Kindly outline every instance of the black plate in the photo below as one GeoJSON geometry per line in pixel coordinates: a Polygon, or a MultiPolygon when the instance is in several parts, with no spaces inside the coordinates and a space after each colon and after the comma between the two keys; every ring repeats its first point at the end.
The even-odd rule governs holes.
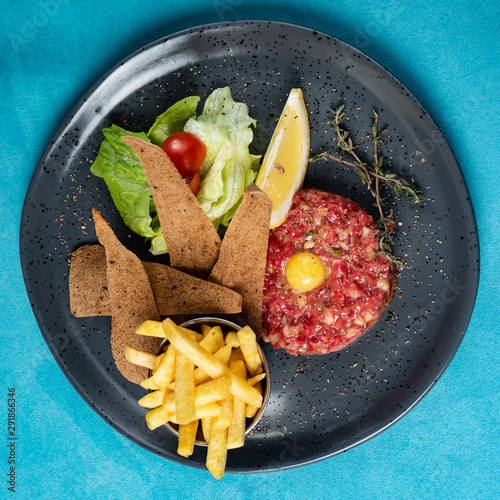
{"type": "MultiPolygon", "coordinates": [[[[109,345],[110,318],[77,319],[70,314],[68,292],[69,256],[80,244],[97,242],[91,218],[91,207],[98,208],[125,245],[143,258],[149,258],[141,238],[129,233],[116,212],[105,185],[88,171],[102,138],[101,129],[114,123],[135,131],[147,130],[156,116],[174,102],[187,95],[200,95],[202,99],[217,87],[229,85],[235,98],[246,102],[257,121],[254,150],[263,154],[291,87],[302,87],[310,116],[312,153],[334,150],[333,134],[328,122],[330,109],[345,103],[353,136],[370,155],[369,135],[373,108],[378,112],[381,124],[387,128],[385,157],[391,170],[417,183],[430,200],[422,206],[412,206],[391,197],[388,208],[393,209],[398,220],[395,252],[408,262],[400,277],[395,299],[380,321],[359,340],[342,352],[316,357],[294,357],[265,345],[272,376],[271,397],[263,419],[243,449],[229,452],[227,471],[240,472],[281,469],[308,463],[342,452],[366,440],[396,421],[418,402],[444,371],[460,344],[472,312],[478,284],[479,266],[478,240],[473,212],[461,171],[443,135],[428,114],[404,86],[366,55],[328,35],[288,24],[255,21],[225,23],[195,28],[160,40],[130,56],[96,84],[73,109],[44,152],[29,187],[23,211],[20,234],[21,261],[26,286],[39,327],[58,365],[85,401],[116,430],[143,447],[166,458],[194,467],[204,467],[206,449],[198,449],[190,459],[177,456],[175,438],[167,428],[149,432],[144,422],[145,411],[136,404],[144,390],[125,381],[115,368],[109,345]]],[[[354,174],[333,163],[313,163],[307,174],[304,187],[314,187],[348,196],[375,214],[372,200],[354,174]]]]}

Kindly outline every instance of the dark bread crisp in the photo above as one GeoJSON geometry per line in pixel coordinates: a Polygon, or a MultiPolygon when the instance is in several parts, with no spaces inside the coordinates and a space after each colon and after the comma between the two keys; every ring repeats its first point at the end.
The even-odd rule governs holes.
{"type": "MultiPolygon", "coordinates": [[[[155,298],[159,314],[165,316],[191,314],[233,314],[241,312],[242,298],[238,293],[214,283],[202,280],[162,264],[156,263],[142,262],[143,266],[148,276],[152,291],[155,298]]],[[[107,287],[106,266],[106,256],[104,248],[98,245],[86,245],[73,252],[70,273],[70,290],[71,312],[78,317],[101,316],[111,315],[111,309],[107,287]]]]}
{"type": "Polygon", "coordinates": [[[110,301],[106,271],[106,255],[104,247],[100,245],[84,245],[73,252],[71,256],[71,261],[69,279],[70,305],[72,314],[77,317],[82,317],[110,315],[110,301]]]}
{"type": "Polygon", "coordinates": [[[158,345],[158,339],[137,335],[135,330],[146,320],[161,320],[159,315],[148,277],[141,262],[138,257],[123,246],[116,237],[111,229],[99,213],[93,209],[96,233],[100,242],[104,246],[106,255],[106,274],[109,292],[111,316],[111,348],[117,367],[124,377],[135,383],[140,383],[148,377],[148,369],[133,364],[125,359],[125,345],[148,352],[154,353],[158,345]]]}
{"type": "Polygon", "coordinates": [[[165,316],[184,314],[230,314],[242,312],[242,298],[240,294],[228,288],[198,278],[161,264],[144,262],[143,264],[149,278],[153,292],[156,298],[158,308],[160,315],[165,316]]]}
{"type": "Polygon", "coordinates": [[[121,138],[134,150],[142,164],[152,192],[162,230],[168,249],[172,267],[196,276],[207,277],[217,260],[221,243],[220,238],[213,224],[205,213],[194,195],[164,151],[157,146],[146,142],[136,137],[126,136],[121,138]]]}
{"type": "Polygon", "coordinates": [[[250,184],[243,194],[243,200],[230,223],[222,243],[218,260],[208,279],[213,282],[229,288],[239,293],[243,297],[242,311],[247,317],[247,321],[257,334],[261,334],[262,324],[262,299],[269,233],[269,227],[272,208],[272,203],[269,197],[254,184],[250,184]]]}

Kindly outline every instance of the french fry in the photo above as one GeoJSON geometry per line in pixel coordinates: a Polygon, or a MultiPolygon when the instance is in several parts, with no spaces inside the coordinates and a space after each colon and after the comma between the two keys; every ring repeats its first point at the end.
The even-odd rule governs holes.
{"type": "MultiPolygon", "coordinates": [[[[176,417],[176,413],[169,410],[163,405],[153,409],[146,413],[146,421],[149,428],[153,430],[169,422],[175,424],[179,424],[176,417]]],[[[211,403],[201,406],[196,409],[196,419],[219,417],[221,414],[221,407],[216,403],[211,403]]]]}
{"type": "Polygon", "coordinates": [[[235,396],[238,396],[248,404],[253,404],[260,408],[262,405],[262,394],[258,392],[255,388],[251,386],[244,380],[234,374],[231,371],[229,375],[231,382],[230,392],[235,396]]]}
{"type": "MultiPolygon", "coordinates": [[[[262,385],[260,381],[259,377],[264,378],[266,374],[262,374],[251,378],[247,380],[248,383],[253,386],[262,394],[262,385]]],[[[255,405],[247,405],[246,410],[246,418],[253,418],[259,409],[260,408],[255,405]]]]}
{"type": "Polygon", "coordinates": [[[201,327],[202,334],[205,336],[206,335],[211,331],[213,330],[213,327],[208,326],[210,325],[202,324],[201,327]]]}
{"type": "MultiPolygon", "coordinates": [[[[246,403],[236,396],[233,396],[232,407],[232,420],[228,429],[227,444],[227,449],[233,449],[241,447],[244,445],[245,438],[246,418],[246,403]]],[[[235,361],[230,364],[230,369],[238,376],[242,378],[246,378],[246,367],[244,361],[240,360],[239,361],[235,361]]]]}
{"type": "Polygon", "coordinates": [[[227,334],[225,338],[225,344],[230,345],[234,348],[238,348],[240,346],[237,334],[237,332],[233,331],[232,331],[227,334]]]}
{"type": "Polygon", "coordinates": [[[219,417],[221,413],[221,408],[219,404],[213,402],[200,406],[196,408],[196,415],[198,419],[207,418],[219,417]]]}
{"type": "MultiPolygon", "coordinates": [[[[217,351],[213,353],[215,357],[225,365],[227,366],[231,354],[231,350],[230,346],[222,345],[217,351]]],[[[206,371],[199,367],[195,369],[194,378],[195,376],[195,386],[205,381],[210,378],[206,371]]]]}
{"type": "Polygon", "coordinates": [[[232,349],[230,359],[229,364],[234,361],[240,360],[244,361],[243,355],[240,348],[238,347],[239,348],[234,348],[232,349]]]}
{"type": "Polygon", "coordinates": [[[186,334],[195,340],[199,343],[204,337],[205,336],[201,333],[196,332],[187,328],[178,326],[186,333],[186,334]]]}
{"type": "Polygon", "coordinates": [[[166,394],[172,392],[167,388],[157,390],[149,393],[138,401],[139,405],[146,408],[156,408],[162,405],[166,394]]]}
{"type": "Polygon", "coordinates": [[[262,405],[262,395],[245,381],[230,371],[228,367],[214,356],[203,349],[197,342],[190,338],[168,318],[163,321],[163,327],[166,337],[174,346],[178,352],[182,352],[187,357],[196,365],[205,370],[208,375],[214,379],[226,374],[230,378],[231,384],[231,393],[240,397],[248,404],[262,405]]]}
{"type": "MultiPolygon", "coordinates": [[[[216,325],[212,327],[211,327],[209,332],[207,332],[207,334],[211,333],[215,334],[217,338],[219,338],[222,343],[224,340],[224,338],[221,327],[217,325],[216,325]]],[[[205,334],[202,329],[203,334],[205,335],[205,334]]]]}
{"type": "MultiPolygon", "coordinates": [[[[211,378],[206,372],[206,371],[201,368],[196,368],[194,372],[194,376],[195,386],[197,386],[205,382],[211,378]]],[[[221,357],[220,361],[224,362],[227,357],[227,350],[223,351],[218,357],[216,352],[215,354],[217,358],[221,357]]],[[[175,390],[175,381],[168,385],[171,390],[175,390]]]]}
{"type": "Polygon", "coordinates": [[[200,342],[204,337],[204,335],[202,334],[187,328],[186,327],[178,326],[178,328],[182,330],[184,333],[198,342],[200,342]]]}
{"type": "Polygon", "coordinates": [[[214,357],[218,359],[220,361],[226,366],[228,366],[229,361],[232,350],[232,346],[230,345],[224,345],[214,353],[214,357]]]}
{"type": "Polygon", "coordinates": [[[195,389],[195,402],[197,406],[200,406],[208,403],[222,400],[230,395],[230,387],[231,383],[227,377],[220,377],[220,378],[198,385],[195,389]]]}
{"type": "Polygon", "coordinates": [[[256,339],[256,335],[249,326],[246,326],[237,332],[238,339],[240,344],[240,347],[244,357],[245,363],[250,374],[254,376],[263,372],[262,362],[256,339]]]}
{"type": "Polygon", "coordinates": [[[173,380],[175,373],[175,366],[176,354],[174,346],[169,345],[167,351],[162,356],[161,362],[153,372],[153,375],[141,383],[141,386],[145,388],[155,388],[162,389],[168,386],[173,380]]]}
{"type": "MultiPolygon", "coordinates": [[[[265,373],[261,373],[263,374],[258,375],[247,380],[248,383],[253,386],[262,394],[262,385],[259,381],[265,378],[265,373]]],[[[249,418],[253,418],[259,409],[260,408],[254,405],[247,405],[246,410],[246,417],[249,418]]]]}
{"type": "Polygon", "coordinates": [[[227,458],[227,444],[228,428],[232,420],[232,401],[229,397],[221,402],[222,410],[221,415],[213,418],[210,433],[210,440],[208,444],[206,463],[207,468],[216,479],[220,479],[224,474],[227,458]]]}
{"type": "Polygon", "coordinates": [[[177,453],[182,456],[187,457],[193,454],[199,420],[197,419],[187,424],[179,425],[178,436],[178,446],[177,453]]]}
{"type": "MultiPolygon", "coordinates": [[[[194,391],[195,395],[195,408],[214,402],[220,401],[229,396],[230,382],[227,377],[220,377],[220,378],[201,384],[195,387],[194,391]]],[[[167,394],[162,403],[169,411],[173,411],[176,407],[176,392],[167,394]]]]}
{"type": "MultiPolygon", "coordinates": [[[[196,408],[196,419],[210,418],[215,417],[219,417],[222,412],[221,407],[216,403],[208,403],[208,404],[200,406],[196,408]]],[[[178,424],[175,413],[170,413],[169,421],[174,424],[178,424]]]]}
{"type": "MultiPolygon", "coordinates": [[[[210,377],[204,370],[200,368],[196,368],[194,372],[194,376],[195,386],[196,386],[210,379],[210,377]]],[[[169,384],[168,388],[173,391],[175,390],[175,381],[174,381],[169,384]]]]}
{"type": "Polygon", "coordinates": [[[195,380],[195,385],[198,385],[206,381],[211,378],[203,369],[198,367],[195,370],[194,376],[195,380]]]}
{"type": "Polygon", "coordinates": [[[136,329],[136,334],[145,336],[149,336],[161,338],[166,338],[162,327],[162,323],[158,321],[146,320],[136,329]]]}
{"type": "Polygon", "coordinates": [[[233,395],[228,395],[227,397],[220,401],[221,412],[217,419],[215,425],[218,425],[220,427],[229,427],[232,421],[233,409],[233,395]]]}
{"type": "MultiPolygon", "coordinates": [[[[263,379],[264,379],[266,375],[265,373],[261,373],[261,374],[255,376],[248,379],[247,378],[247,383],[252,386],[254,386],[263,379]]],[[[261,390],[260,392],[262,392],[261,390]]]]}
{"type": "MultiPolygon", "coordinates": [[[[262,395],[258,391],[252,390],[253,388],[244,380],[232,374],[227,374],[231,382],[230,392],[235,395],[239,396],[241,398],[248,404],[255,405],[258,409],[262,404],[262,395]]],[[[207,380],[210,376],[201,368],[197,368],[194,373],[195,383],[198,384],[207,380]]],[[[175,390],[175,382],[168,386],[168,389],[175,390]]]]}
{"type": "Polygon", "coordinates": [[[171,319],[167,318],[162,323],[165,336],[176,349],[192,360],[194,364],[204,369],[209,376],[215,379],[225,374],[227,370],[227,367],[204,349],[199,344],[184,333],[171,319]]]}
{"type": "Polygon", "coordinates": [[[142,387],[145,389],[150,390],[158,390],[160,389],[152,378],[153,377],[149,377],[149,378],[141,382],[140,385],[142,387]]]}
{"type": "Polygon", "coordinates": [[[254,405],[247,405],[246,408],[246,418],[249,419],[253,418],[256,414],[259,408],[254,405]]]}
{"type": "Polygon", "coordinates": [[[169,381],[173,378],[173,374],[169,375],[165,373],[165,369],[167,365],[172,365],[171,369],[173,369],[173,365],[175,362],[175,348],[172,348],[169,357],[167,364],[162,367],[158,373],[158,370],[161,365],[165,363],[167,358],[167,352],[162,353],[157,359],[154,364],[153,371],[152,369],[153,374],[148,378],[140,383],[141,387],[151,390],[155,390],[162,389],[167,386],[169,381]],[[157,374],[155,377],[155,372],[157,374]],[[160,360],[158,363],[158,359],[160,360]]]}
{"type": "Polygon", "coordinates": [[[215,479],[219,479],[223,476],[225,469],[227,458],[227,435],[228,431],[227,427],[221,427],[213,423],[210,434],[210,438],[207,451],[206,466],[215,479]]]}
{"type": "Polygon", "coordinates": [[[125,358],[130,362],[137,365],[147,368],[151,369],[153,368],[156,357],[154,354],[134,348],[129,346],[125,346],[125,358]]]}
{"type": "Polygon", "coordinates": [[[230,366],[231,371],[243,379],[246,379],[247,375],[247,371],[246,366],[243,360],[235,360],[237,361],[232,361],[229,366],[230,366]]]}
{"type": "Polygon", "coordinates": [[[222,331],[218,329],[211,328],[210,330],[199,343],[199,345],[209,352],[212,353],[216,352],[221,344],[224,342],[222,331]]]}
{"type": "MultiPolygon", "coordinates": [[[[246,412],[246,416],[247,418],[251,418],[255,417],[255,414],[259,411],[259,407],[254,405],[247,405],[246,412]]],[[[261,381],[256,381],[253,385],[262,395],[262,384],[259,382],[261,381]]],[[[248,382],[253,379],[257,378],[260,375],[257,375],[257,377],[252,377],[252,379],[248,379],[247,382],[248,382]]]]}
{"type": "Polygon", "coordinates": [[[194,363],[183,353],[177,350],[176,354],[175,371],[175,380],[176,380],[174,396],[175,400],[175,411],[177,424],[186,424],[196,419],[195,396],[194,373],[194,363]]]}
{"type": "Polygon", "coordinates": [[[163,351],[165,352],[163,352],[157,356],[156,357],[153,364],[152,371],[154,372],[156,371],[166,355],[166,350],[163,351]]]}
{"type": "Polygon", "coordinates": [[[206,442],[208,443],[210,439],[210,433],[212,422],[212,417],[205,417],[200,420],[202,429],[203,436],[206,442]]]}
{"type": "Polygon", "coordinates": [[[153,409],[146,413],[146,421],[149,429],[153,430],[165,424],[170,421],[175,417],[175,413],[168,411],[164,406],[160,406],[154,409],[153,409]]]}

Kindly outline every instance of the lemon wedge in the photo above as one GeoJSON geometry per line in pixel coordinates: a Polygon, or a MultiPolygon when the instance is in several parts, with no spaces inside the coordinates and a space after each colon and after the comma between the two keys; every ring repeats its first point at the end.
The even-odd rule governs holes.
{"type": "Polygon", "coordinates": [[[301,89],[292,89],[283,110],[264,157],[259,173],[255,182],[257,186],[265,192],[272,200],[272,211],[270,223],[271,228],[279,226],[286,218],[292,203],[292,199],[295,194],[302,186],[308,163],[310,148],[310,134],[308,116],[301,89]]]}

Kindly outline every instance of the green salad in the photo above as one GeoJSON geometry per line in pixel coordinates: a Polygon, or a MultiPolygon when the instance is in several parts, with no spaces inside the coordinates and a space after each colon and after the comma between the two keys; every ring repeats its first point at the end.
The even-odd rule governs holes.
{"type": "Polygon", "coordinates": [[[197,95],[187,97],[175,103],[157,118],[148,132],[136,132],[128,131],[116,125],[103,129],[104,139],[101,144],[98,155],[91,167],[92,173],[104,179],[116,207],[129,229],[150,241],[150,251],[156,255],[166,253],[167,249],[150,189],[142,165],[134,151],[122,140],[121,136],[134,136],[161,147],[166,138],[175,133],[183,131],[195,134],[206,146],[206,156],[199,170],[201,182],[196,196],[202,207],[217,228],[228,225],[240,202],[244,190],[256,178],[260,165],[260,156],[250,154],[249,146],[253,139],[253,131],[256,121],[250,117],[247,105],[233,100],[229,87],[215,89],[206,99],[201,114],[196,114],[200,99],[197,95]]]}

